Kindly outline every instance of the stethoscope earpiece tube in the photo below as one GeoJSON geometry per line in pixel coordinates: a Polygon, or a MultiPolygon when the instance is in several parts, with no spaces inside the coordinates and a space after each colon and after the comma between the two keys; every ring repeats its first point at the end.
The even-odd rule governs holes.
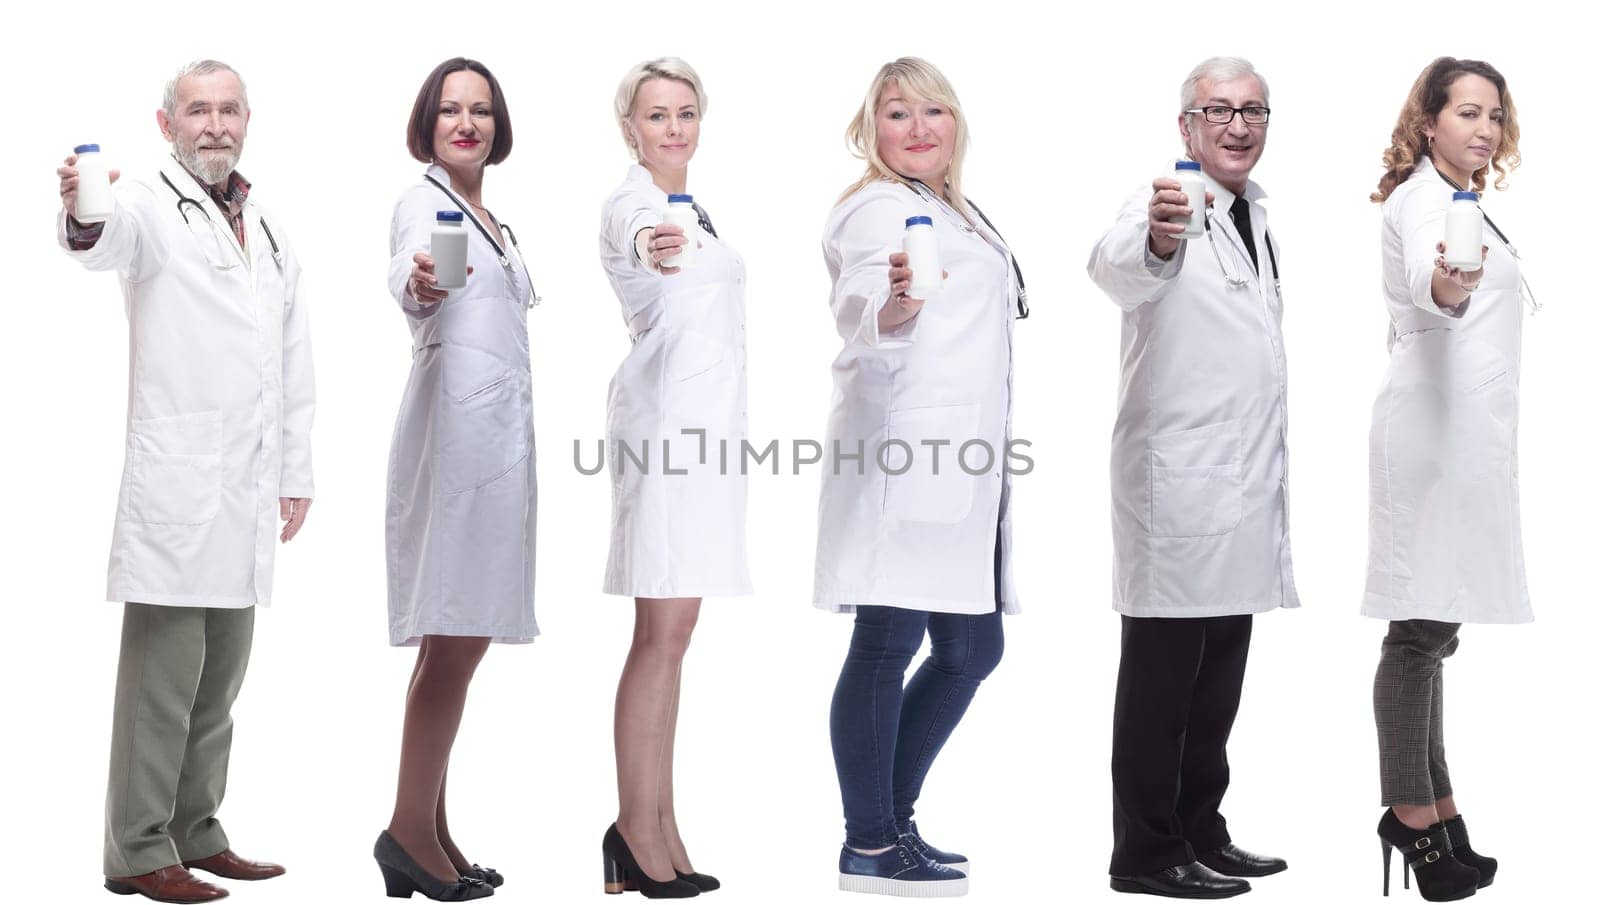
{"type": "MultiPolygon", "coordinates": [[[[506,248],[492,237],[489,232],[467,205],[447,187],[430,175],[425,175],[425,180],[433,185],[449,198],[454,205],[471,221],[478,231],[497,253],[502,267],[511,269],[511,260],[506,248]]],[[[497,224],[509,240],[510,249],[521,259],[520,246],[510,225],[496,219],[497,224]]],[[[528,274],[531,299],[529,307],[540,303],[542,298],[533,285],[524,260],[523,265],[524,272],[528,274]]]]}
{"type": "MultiPolygon", "coordinates": [[[[183,194],[164,172],[160,172],[160,178],[177,197],[176,206],[186,225],[190,226],[188,207],[192,207],[203,215],[213,230],[217,230],[217,225],[201,202],[183,194]]],[[[283,265],[282,252],[264,218],[258,216],[258,222],[271,248],[275,264],[281,269],[283,265]]]]}

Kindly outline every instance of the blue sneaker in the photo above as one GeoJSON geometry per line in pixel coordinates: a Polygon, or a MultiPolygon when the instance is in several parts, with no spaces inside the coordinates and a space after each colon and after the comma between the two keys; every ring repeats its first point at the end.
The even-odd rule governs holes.
{"type": "Polygon", "coordinates": [[[920,835],[915,820],[909,822],[909,829],[900,836],[900,843],[927,860],[961,872],[970,876],[969,860],[966,856],[941,850],[927,843],[920,835]]]}
{"type": "Polygon", "coordinates": [[[907,897],[951,897],[965,895],[969,889],[966,874],[925,859],[902,843],[877,854],[863,854],[842,846],[839,861],[839,886],[840,890],[907,897]]]}

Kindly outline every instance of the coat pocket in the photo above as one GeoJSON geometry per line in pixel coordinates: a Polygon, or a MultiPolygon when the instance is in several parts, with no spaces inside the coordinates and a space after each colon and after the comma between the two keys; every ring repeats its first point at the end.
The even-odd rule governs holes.
{"type": "Polygon", "coordinates": [[[868,466],[885,468],[886,476],[884,515],[900,520],[952,525],[963,521],[971,510],[976,483],[983,478],[964,471],[957,457],[962,444],[976,438],[980,417],[980,406],[974,403],[891,410],[888,414],[887,441],[878,461],[868,466]]]}
{"type": "Polygon", "coordinates": [[[530,407],[526,382],[517,367],[493,354],[470,346],[446,343],[442,347],[444,397],[441,401],[440,431],[433,444],[434,462],[440,489],[450,494],[479,488],[500,477],[528,455],[530,407]]]}
{"type": "Polygon", "coordinates": [[[130,427],[126,482],[128,515],[133,521],[146,524],[193,526],[207,524],[216,517],[220,509],[222,475],[220,418],[216,411],[168,417],[134,420],[130,427]]]}
{"type": "Polygon", "coordinates": [[[1197,428],[1152,436],[1150,440],[1150,500],[1149,533],[1159,537],[1195,537],[1227,534],[1237,527],[1242,517],[1243,423],[1241,418],[1197,428]]]}
{"type": "Polygon", "coordinates": [[[694,329],[677,329],[667,337],[666,374],[669,379],[675,381],[684,381],[708,372],[721,363],[727,351],[726,345],[694,329]]]}

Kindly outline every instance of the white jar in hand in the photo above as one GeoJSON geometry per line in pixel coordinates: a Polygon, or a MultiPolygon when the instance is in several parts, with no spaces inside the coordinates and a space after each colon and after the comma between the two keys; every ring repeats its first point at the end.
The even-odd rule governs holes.
{"type": "Polygon", "coordinates": [[[1176,178],[1187,198],[1191,213],[1187,218],[1173,218],[1170,222],[1184,224],[1185,229],[1175,237],[1184,240],[1198,238],[1205,234],[1206,200],[1206,183],[1199,163],[1191,160],[1181,160],[1176,163],[1176,178]]]}
{"type": "Polygon", "coordinates": [[[1445,263],[1450,267],[1466,272],[1474,272],[1482,268],[1483,228],[1483,216],[1479,203],[1479,194],[1468,191],[1456,191],[1446,215],[1445,244],[1445,263]]]}
{"type": "Polygon", "coordinates": [[[464,214],[460,211],[439,211],[436,215],[436,225],[431,234],[430,255],[433,259],[437,287],[446,290],[463,289],[466,285],[466,277],[468,238],[464,222],[464,214]]]}
{"type": "Polygon", "coordinates": [[[942,288],[943,272],[940,262],[938,241],[929,216],[914,216],[906,219],[906,231],[903,238],[903,250],[908,258],[908,265],[912,272],[911,284],[906,294],[911,298],[925,301],[937,295],[942,288]]]}
{"type": "Polygon", "coordinates": [[[693,266],[696,255],[698,240],[698,214],[695,210],[692,194],[668,194],[668,209],[664,223],[682,228],[685,242],[677,254],[660,261],[660,267],[686,269],[693,266]]]}
{"type": "Polygon", "coordinates": [[[74,152],[77,158],[75,166],[78,172],[78,184],[73,218],[79,223],[86,224],[105,222],[111,215],[114,203],[108,167],[102,158],[98,144],[84,144],[75,147],[74,152]]]}

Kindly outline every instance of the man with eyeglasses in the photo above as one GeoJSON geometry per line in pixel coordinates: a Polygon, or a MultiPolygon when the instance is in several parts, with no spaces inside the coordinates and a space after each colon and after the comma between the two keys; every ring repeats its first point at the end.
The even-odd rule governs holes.
{"type": "Polygon", "coordinates": [[[148,178],[119,180],[112,170],[114,205],[104,222],[81,224],[74,218],[80,175],[74,155],[57,172],[63,206],[56,223],[58,243],[87,270],[118,272],[130,331],[126,457],[108,568],[108,599],[124,603],[113,715],[103,854],[104,886],[114,893],[182,903],[215,901],[228,891],[188,872],[192,868],[233,880],[259,880],[283,874],[283,867],[237,856],[217,817],[226,784],[233,726],[231,712],[249,661],[256,607],[270,602],[275,543],[292,540],[305,520],[313,493],[309,434],[315,400],[306,308],[300,289],[300,269],[280,224],[261,209],[237,166],[251,112],[239,73],[214,59],[184,66],[169,82],[155,120],[173,152],[148,178]]]}
{"type": "Polygon", "coordinates": [[[1213,57],[1195,68],[1183,84],[1178,126],[1189,158],[1199,163],[1208,189],[1204,236],[1181,240],[1191,210],[1172,169],[1130,199],[1091,255],[1088,273],[1123,311],[1119,405],[1112,443],[1114,607],[1121,615],[1121,654],[1114,713],[1112,762],[1114,847],[1109,871],[1113,890],[1187,898],[1222,898],[1250,891],[1246,879],[1285,870],[1284,860],[1251,854],[1232,843],[1219,808],[1230,778],[1225,747],[1239,704],[1254,613],[1299,605],[1292,574],[1287,517],[1286,384],[1276,246],[1267,229],[1262,190],[1248,178],[1266,143],[1269,112],[1267,84],[1246,59],[1213,57]]]}

